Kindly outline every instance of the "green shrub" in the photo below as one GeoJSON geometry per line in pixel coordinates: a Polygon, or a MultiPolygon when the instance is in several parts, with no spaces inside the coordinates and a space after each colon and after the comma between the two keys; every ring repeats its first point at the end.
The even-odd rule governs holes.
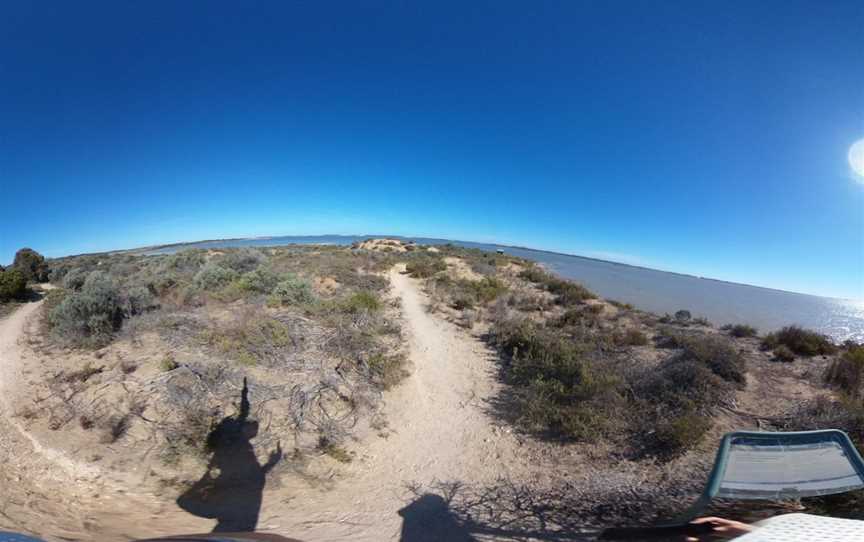
{"type": "Polygon", "coordinates": [[[272,297],[278,304],[286,305],[297,304],[307,304],[315,301],[315,297],[311,285],[305,280],[300,278],[295,275],[287,275],[274,287],[272,297]]]}
{"type": "Polygon", "coordinates": [[[674,315],[675,320],[680,323],[685,323],[689,322],[692,318],[690,311],[686,310],[678,310],[674,315]]]}
{"type": "Polygon", "coordinates": [[[398,383],[408,375],[404,367],[405,359],[404,355],[385,355],[381,353],[376,353],[368,357],[367,364],[372,382],[384,390],[389,389],[398,383]]]}
{"type": "Polygon", "coordinates": [[[549,322],[551,326],[563,327],[568,326],[582,326],[593,327],[597,325],[598,319],[598,314],[591,311],[586,306],[580,306],[567,309],[561,316],[549,322]]]}
{"type": "Polygon", "coordinates": [[[864,386],[864,346],[858,346],[848,350],[831,364],[826,371],[825,378],[827,383],[841,390],[850,397],[856,399],[860,398],[862,394],[862,386],[864,386]]]}
{"type": "Polygon", "coordinates": [[[433,257],[426,257],[411,261],[406,264],[406,272],[414,278],[427,278],[447,269],[445,262],[442,259],[433,257]]]}
{"type": "Polygon", "coordinates": [[[260,268],[243,274],[238,280],[238,286],[241,290],[259,293],[269,293],[276,288],[280,281],[280,277],[272,271],[264,268],[260,268]]]}
{"type": "Polygon", "coordinates": [[[90,272],[83,268],[72,268],[66,272],[62,280],[62,286],[69,290],[80,290],[90,272]]]}
{"type": "Polygon", "coordinates": [[[546,283],[546,289],[552,294],[557,296],[556,302],[562,305],[567,306],[579,303],[589,299],[594,299],[596,296],[582,285],[566,280],[554,278],[546,283]]]}
{"type": "Polygon", "coordinates": [[[520,272],[519,277],[530,282],[540,284],[544,284],[552,278],[550,274],[540,267],[535,265],[533,265],[520,272]]]}
{"type": "Polygon", "coordinates": [[[205,291],[215,291],[225,286],[237,278],[237,272],[231,269],[227,269],[216,264],[212,263],[208,263],[194,276],[194,282],[197,287],[205,291]]]}
{"type": "Polygon", "coordinates": [[[200,249],[188,249],[164,257],[159,263],[159,274],[169,271],[185,274],[193,274],[201,268],[205,264],[206,260],[205,252],[200,249]]]}
{"type": "Polygon", "coordinates": [[[616,344],[630,346],[643,346],[648,344],[648,337],[641,331],[633,328],[629,328],[622,333],[618,332],[615,338],[613,339],[616,344]]]}
{"type": "Polygon", "coordinates": [[[294,343],[289,325],[277,319],[258,313],[248,313],[241,316],[234,321],[207,329],[200,335],[204,343],[241,364],[248,366],[256,365],[260,362],[272,362],[279,358],[284,349],[292,347],[294,343]]]}
{"type": "Polygon", "coordinates": [[[538,266],[531,266],[521,272],[519,276],[527,281],[542,285],[547,291],[557,296],[556,303],[566,306],[582,302],[588,299],[593,299],[597,297],[583,286],[574,282],[556,277],[538,266]]]}
{"type": "Polygon", "coordinates": [[[762,345],[765,350],[774,349],[781,345],[788,347],[794,353],[802,356],[829,355],[835,353],[837,348],[828,337],[819,333],[796,326],[788,326],[774,333],[768,334],[763,338],[762,345]]]}
{"type": "Polygon", "coordinates": [[[780,345],[775,348],[773,352],[775,360],[783,362],[791,362],[795,360],[795,354],[786,345],[780,345]]]}
{"type": "Polygon", "coordinates": [[[6,302],[15,299],[20,299],[24,297],[26,293],[26,280],[24,275],[19,270],[12,268],[0,271],[0,302],[6,302]]]}
{"type": "Polygon", "coordinates": [[[527,320],[498,322],[493,330],[495,341],[509,359],[504,368],[505,379],[520,390],[519,406],[523,423],[534,428],[545,428],[559,435],[582,440],[592,440],[611,432],[621,421],[610,413],[623,399],[618,391],[619,379],[613,374],[595,369],[578,344],[555,330],[541,327],[527,320]]]}
{"type": "Polygon", "coordinates": [[[374,292],[364,290],[356,293],[343,302],[342,307],[344,311],[352,314],[356,314],[366,312],[375,312],[380,310],[383,306],[381,301],[374,292]]]}
{"type": "Polygon", "coordinates": [[[161,359],[159,367],[162,372],[169,372],[178,369],[179,365],[172,354],[168,353],[161,359]]]}
{"type": "Polygon", "coordinates": [[[30,248],[23,248],[16,252],[12,267],[20,272],[24,277],[26,281],[39,282],[47,282],[49,277],[49,268],[42,255],[30,248]]]}
{"type": "Polygon", "coordinates": [[[712,423],[709,418],[692,412],[688,412],[670,419],[662,421],[656,429],[656,451],[662,455],[676,455],[690,449],[698,444],[704,437],[711,427],[712,423]]]}
{"type": "Polygon", "coordinates": [[[49,322],[54,334],[74,344],[96,346],[101,345],[109,341],[113,332],[118,329],[122,320],[121,297],[116,283],[105,273],[95,270],[86,279],[80,291],[69,293],[49,314],[49,322]]]}
{"type": "Polygon", "coordinates": [[[245,247],[238,249],[231,249],[225,254],[219,258],[218,263],[221,267],[231,270],[239,274],[250,272],[256,269],[266,261],[266,256],[259,250],[252,248],[245,247]]]}
{"type": "Polygon", "coordinates": [[[455,286],[461,297],[470,298],[475,302],[483,304],[491,302],[503,294],[507,292],[507,286],[501,281],[492,277],[486,277],[477,281],[464,279],[456,281],[455,286]]]}
{"type": "Polygon", "coordinates": [[[748,325],[742,324],[738,324],[730,327],[729,330],[729,334],[734,337],[739,338],[743,338],[754,337],[758,334],[757,330],[753,327],[748,325]]]}
{"type": "Polygon", "coordinates": [[[131,316],[141,314],[159,307],[159,304],[149,288],[142,286],[134,286],[129,289],[125,297],[125,304],[124,311],[127,316],[131,316]]]}
{"type": "Polygon", "coordinates": [[[683,357],[704,363],[712,372],[726,381],[741,384],[746,383],[746,366],[743,357],[739,354],[728,340],[714,335],[704,334],[706,335],[683,335],[679,340],[680,347],[683,348],[683,357]]]}

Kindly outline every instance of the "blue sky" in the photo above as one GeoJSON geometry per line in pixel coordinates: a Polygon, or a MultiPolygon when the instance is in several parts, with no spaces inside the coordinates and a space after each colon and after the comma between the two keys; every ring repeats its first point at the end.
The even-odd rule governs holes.
{"type": "Polygon", "coordinates": [[[251,235],[387,233],[510,243],[588,255],[741,282],[840,297],[864,298],[864,184],[855,179],[846,157],[849,147],[864,136],[864,2],[845,2],[576,2],[18,2],[5,5],[0,31],[0,261],[7,264],[17,248],[28,245],[51,256],[176,241],[251,235]]]}

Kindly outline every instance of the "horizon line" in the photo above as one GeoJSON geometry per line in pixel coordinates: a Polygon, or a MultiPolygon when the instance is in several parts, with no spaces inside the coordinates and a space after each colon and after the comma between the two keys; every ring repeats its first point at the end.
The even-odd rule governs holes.
{"type": "Polygon", "coordinates": [[[247,236],[181,241],[139,246],[131,248],[115,249],[64,255],[52,259],[66,258],[124,252],[132,252],[148,250],[156,250],[165,248],[216,242],[252,240],[262,240],[282,238],[332,237],[381,238],[390,238],[406,240],[419,239],[438,241],[475,244],[545,253],[577,258],[650,271],[654,271],[710,281],[774,291],[790,294],[800,295],[847,302],[864,302],[864,298],[860,299],[830,296],[790,290],[774,287],[703,276],[666,269],[657,268],[554,250],[528,247],[523,245],[441,238],[437,237],[394,235],[356,234],[311,234],[295,235],[287,234],[285,235],[269,235],[247,236]]]}

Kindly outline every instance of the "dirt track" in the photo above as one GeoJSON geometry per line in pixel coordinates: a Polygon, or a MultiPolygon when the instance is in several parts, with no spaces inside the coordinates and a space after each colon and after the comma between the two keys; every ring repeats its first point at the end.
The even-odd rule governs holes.
{"type": "MultiPolygon", "coordinates": [[[[522,475],[533,469],[523,454],[518,454],[520,443],[506,428],[495,425],[486,414],[487,401],[496,391],[494,356],[481,341],[425,311],[425,297],[415,280],[395,269],[389,273],[393,295],[401,304],[412,375],[385,396],[386,436],[374,436],[349,448],[355,459],[344,468],[336,470],[330,483],[316,486],[285,476],[277,486],[265,490],[258,528],[305,540],[358,540],[362,541],[468,539],[468,532],[443,516],[441,503],[430,495],[422,496],[422,490],[443,481],[469,485],[491,484],[502,477],[522,475]]],[[[51,538],[117,540],[156,535],[209,531],[213,522],[193,517],[176,507],[172,499],[118,487],[100,477],[95,467],[71,463],[61,452],[40,448],[14,421],[12,405],[2,404],[0,455],[0,486],[6,488],[0,496],[0,528],[17,528],[51,538]]],[[[20,343],[27,321],[37,313],[39,302],[24,306],[0,324],[0,392],[10,388],[21,376],[16,369],[27,350],[20,343]]]]}

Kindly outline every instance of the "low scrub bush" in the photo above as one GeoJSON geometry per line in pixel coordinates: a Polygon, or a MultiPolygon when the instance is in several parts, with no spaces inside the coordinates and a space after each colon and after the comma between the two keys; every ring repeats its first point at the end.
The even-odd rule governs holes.
{"type": "Polygon", "coordinates": [[[292,274],[288,274],[274,287],[271,299],[278,304],[285,305],[307,304],[315,301],[315,296],[311,286],[308,282],[292,274]]]}
{"type": "Polygon", "coordinates": [[[541,285],[548,291],[556,296],[557,303],[566,306],[582,302],[586,300],[596,298],[596,296],[585,287],[574,282],[556,277],[538,266],[532,266],[522,271],[519,276],[528,281],[541,285]]]}
{"type": "Polygon", "coordinates": [[[370,379],[374,384],[383,389],[389,389],[404,379],[408,374],[405,368],[405,358],[402,354],[390,355],[386,355],[382,353],[375,353],[367,358],[366,365],[368,366],[370,379]]]}
{"type": "Polygon", "coordinates": [[[227,285],[238,277],[237,272],[213,263],[207,263],[194,277],[194,282],[196,286],[202,290],[213,292],[227,285]]]}
{"type": "Polygon", "coordinates": [[[242,315],[234,321],[227,324],[215,326],[204,331],[200,336],[204,342],[242,365],[251,366],[262,362],[270,364],[276,362],[285,349],[295,346],[289,325],[276,319],[259,313],[247,313],[242,315]]]}
{"type": "Polygon", "coordinates": [[[260,268],[243,274],[237,281],[240,290],[264,294],[272,292],[280,282],[280,277],[272,271],[264,268],[260,268]]]}
{"type": "Polygon", "coordinates": [[[556,278],[546,283],[546,289],[552,294],[557,296],[556,301],[562,305],[567,306],[579,303],[589,299],[594,299],[596,296],[582,285],[566,280],[556,278]]]}
{"type": "Polygon", "coordinates": [[[678,310],[674,315],[675,320],[679,323],[688,323],[692,319],[692,315],[690,311],[686,310],[678,310]]]}
{"type": "Polygon", "coordinates": [[[504,371],[506,380],[521,389],[520,400],[521,417],[524,423],[535,428],[545,427],[562,436],[585,440],[595,439],[611,432],[618,419],[609,415],[609,410],[622,402],[618,389],[618,379],[610,373],[596,370],[578,345],[558,331],[539,326],[527,320],[499,322],[493,331],[496,343],[509,358],[504,371]]]}
{"type": "Polygon", "coordinates": [[[864,390],[864,346],[859,346],[850,349],[845,352],[828,367],[825,374],[825,381],[830,385],[840,390],[853,399],[860,399],[864,390]]]}
{"type": "Polygon", "coordinates": [[[159,273],[170,272],[185,274],[194,274],[205,264],[206,260],[205,251],[198,249],[184,250],[164,257],[159,262],[159,273]]]}
{"type": "Polygon", "coordinates": [[[0,302],[7,302],[16,299],[22,299],[26,294],[27,289],[26,286],[27,282],[25,276],[19,270],[12,268],[0,271],[0,302]]]}
{"type": "Polygon", "coordinates": [[[613,341],[616,345],[623,346],[643,346],[648,344],[648,337],[641,331],[633,328],[629,328],[623,332],[619,331],[613,334],[613,341]]]}
{"type": "Polygon", "coordinates": [[[467,290],[479,303],[489,303],[497,298],[507,292],[507,286],[501,281],[492,277],[485,277],[478,281],[460,281],[463,288],[467,290]]]}
{"type": "Polygon", "coordinates": [[[351,314],[370,313],[379,311],[383,306],[382,302],[374,292],[368,291],[359,291],[347,298],[341,305],[341,309],[345,312],[351,314]]]}
{"type": "Polygon", "coordinates": [[[658,367],[649,370],[633,366],[627,360],[611,357],[607,350],[610,345],[644,345],[648,338],[638,329],[610,331],[586,326],[582,320],[547,326],[523,319],[496,321],[491,331],[491,337],[504,355],[503,375],[514,391],[518,419],[528,427],[545,430],[557,436],[582,440],[607,439],[637,452],[663,458],[671,458],[697,445],[712,426],[711,412],[744,382],[746,369],[740,355],[726,339],[704,334],[695,335],[673,334],[676,351],[658,367]]]}
{"type": "Polygon", "coordinates": [[[655,437],[656,452],[661,455],[667,455],[674,456],[698,445],[712,426],[712,422],[709,417],[692,412],[688,412],[660,422],[656,430],[655,437]]]}
{"type": "Polygon", "coordinates": [[[65,296],[59,304],[50,311],[48,320],[53,332],[62,339],[76,345],[99,346],[108,342],[114,331],[119,328],[123,317],[120,292],[115,282],[107,274],[95,270],[87,277],[80,291],[72,292],[65,296]]]}
{"type": "Polygon", "coordinates": [[[63,277],[62,282],[63,287],[69,290],[80,290],[84,283],[90,271],[83,268],[72,268],[67,271],[63,277]]]}
{"type": "Polygon", "coordinates": [[[519,273],[519,277],[530,282],[538,284],[544,284],[553,278],[550,274],[540,267],[532,265],[519,273]]]}
{"type": "Polygon", "coordinates": [[[406,264],[406,272],[414,278],[427,278],[447,269],[445,262],[442,259],[433,257],[426,257],[411,261],[406,264]]]}
{"type": "Polygon", "coordinates": [[[795,360],[795,354],[786,345],[781,345],[774,348],[773,352],[775,360],[783,362],[791,362],[795,360]]]}
{"type": "Polygon", "coordinates": [[[158,301],[153,293],[149,288],[142,286],[138,286],[129,288],[124,298],[124,311],[127,316],[139,315],[159,307],[158,301]]]}
{"type": "Polygon", "coordinates": [[[218,264],[222,267],[233,271],[239,274],[247,273],[253,271],[266,261],[266,256],[258,249],[248,248],[230,249],[218,259],[218,264]]]}
{"type": "Polygon", "coordinates": [[[739,338],[746,338],[753,337],[757,336],[758,332],[755,328],[749,325],[743,324],[739,324],[729,327],[729,334],[734,337],[739,338]]]}
{"type": "Polygon", "coordinates": [[[707,334],[703,335],[684,335],[679,340],[679,344],[683,351],[682,355],[686,358],[695,360],[705,364],[712,372],[724,380],[738,384],[743,384],[746,380],[746,367],[744,359],[726,339],[716,336],[707,334]]]}
{"type": "Polygon", "coordinates": [[[159,369],[163,372],[168,372],[177,369],[179,365],[173,355],[169,353],[164,356],[160,361],[159,369]]]}
{"type": "Polygon", "coordinates": [[[764,349],[774,349],[781,345],[787,347],[795,354],[803,356],[828,355],[835,353],[837,348],[828,337],[819,333],[796,326],[787,326],[776,332],[767,335],[763,338],[762,345],[764,349]]]}

